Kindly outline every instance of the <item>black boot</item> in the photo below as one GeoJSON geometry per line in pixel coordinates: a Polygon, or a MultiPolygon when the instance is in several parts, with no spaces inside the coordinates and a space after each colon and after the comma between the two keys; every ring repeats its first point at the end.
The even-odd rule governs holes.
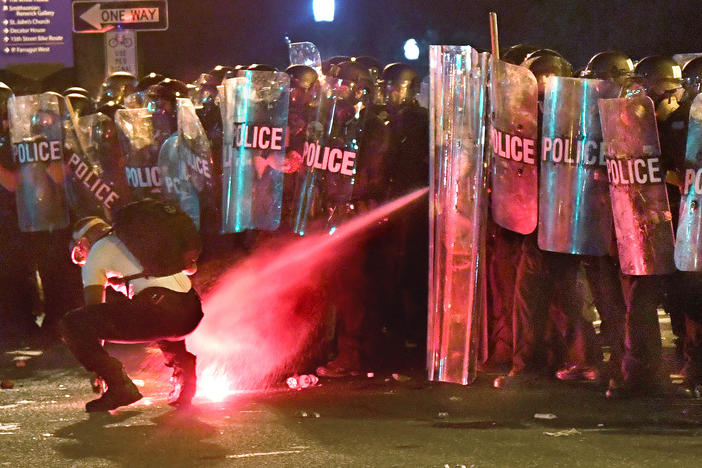
{"type": "Polygon", "coordinates": [[[125,373],[120,363],[118,368],[113,369],[101,376],[107,385],[107,391],[99,398],[91,401],[86,404],[86,412],[101,412],[113,410],[119,407],[128,405],[141,399],[142,396],[138,389],[125,373]]]}
{"type": "Polygon", "coordinates": [[[195,395],[197,386],[196,367],[196,358],[192,353],[188,353],[177,357],[171,365],[173,368],[173,373],[171,380],[173,387],[168,397],[168,404],[177,407],[185,407],[190,405],[192,400],[195,395]]]}

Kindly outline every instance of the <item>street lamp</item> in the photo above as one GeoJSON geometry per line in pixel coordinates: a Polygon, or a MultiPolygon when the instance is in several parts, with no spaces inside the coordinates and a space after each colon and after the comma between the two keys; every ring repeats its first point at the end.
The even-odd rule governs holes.
{"type": "Polygon", "coordinates": [[[314,17],[316,22],[331,22],[334,20],[334,16],[335,4],[334,0],[313,0],[313,7],[314,17]]]}

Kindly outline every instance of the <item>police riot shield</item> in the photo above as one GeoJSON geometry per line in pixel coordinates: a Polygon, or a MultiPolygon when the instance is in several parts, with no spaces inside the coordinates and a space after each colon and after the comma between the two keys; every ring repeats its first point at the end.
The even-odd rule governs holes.
{"type": "Polygon", "coordinates": [[[430,103],[431,174],[430,221],[430,280],[428,322],[427,361],[430,380],[469,384],[476,378],[480,331],[480,321],[485,305],[485,245],[488,201],[487,192],[489,169],[485,152],[488,60],[488,53],[480,54],[469,46],[430,46],[430,78],[431,82],[430,103]]]}
{"type": "Polygon", "coordinates": [[[201,208],[209,202],[208,197],[211,193],[212,179],[211,169],[212,165],[210,144],[190,99],[177,98],[178,132],[167,139],[162,146],[159,155],[159,172],[162,180],[163,196],[176,202],[193,220],[196,226],[200,227],[200,216],[201,208]]]}
{"type": "Polygon", "coordinates": [[[319,104],[321,99],[320,84],[316,81],[308,87],[301,86],[297,80],[291,80],[291,89],[287,131],[288,141],[285,159],[285,174],[282,214],[286,229],[294,230],[297,211],[302,193],[301,189],[307,176],[307,167],[304,163],[303,158],[306,143],[308,143],[308,127],[313,128],[318,119],[319,104]]]}
{"type": "Polygon", "coordinates": [[[113,212],[129,202],[130,197],[123,160],[117,137],[116,125],[109,117],[100,113],[75,118],[80,134],[76,134],[73,122],[65,121],[66,138],[64,147],[67,152],[66,168],[68,175],[67,189],[71,210],[77,219],[87,216],[99,216],[106,220],[111,220],[113,212]]]}
{"type": "Polygon", "coordinates": [[[653,102],[648,96],[639,95],[631,97],[612,99],[599,99],[599,106],[613,214],[621,270],[628,275],[650,275],[671,273],[674,269],[674,242],[672,220],[665,184],[665,175],[661,167],[660,149],[653,102]]]}
{"type": "Polygon", "coordinates": [[[18,221],[20,230],[24,232],[49,231],[67,227],[69,223],[68,201],[65,186],[65,176],[63,160],[63,128],[58,98],[54,94],[45,93],[39,95],[11,96],[8,103],[10,130],[10,139],[13,146],[13,156],[18,167],[16,197],[18,221]]]}
{"type": "Polygon", "coordinates": [[[612,82],[600,80],[558,77],[553,77],[546,81],[541,144],[538,220],[538,246],[543,250],[565,253],[597,256],[606,255],[612,242],[612,213],[604,152],[601,150],[602,136],[598,105],[598,98],[613,98],[618,96],[619,87],[612,82]]]}
{"type": "Polygon", "coordinates": [[[283,173],[286,139],[286,130],[289,100],[289,75],[280,72],[246,70],[241,77],[225,80],[225,101],[224,140],[222,180],[222,233],[240,232],[249,229],[276,230],[280,223],[283,188],[283,173]]]}
{"type": "Polygon", "coordinates": [[[295,43],[288,43],[290,64],[293,65],[304,65],[312,67],[320,74],[322,70],[322,62],[320,54],[315,44],[311,42],[295,42],[295,43]]]}
{"type": "Polygon", "coordinates": [[[702,94],[698,94],[692,103],[690,110],[683,178],[683,191],[678,223],[674,257],[675,264],[678,269],[684,271],[702,271],[702,153],[702,94]]]}
{"type": "Polygon", "coordinates": [[[490,136],[492,156],[492,171],[491,214],[497,224],[509,230],[524,234],[532,233],[537,225],[538,193],[538,158],[536,141],[538,137],[538,90],[536,78],[527,68],[510,64],[493,58],[492,63],[490,94],[492,117],[490,136]]]}
{"type": "Polygon", "coordinates": [[[159,171],[158,160],[161,145],[164,140],[157,137],[151,113],[145,108],[137,108],[133,109],[119,109],[115,114],[115,121],[119,129],[119,137],[125,159],[125,171],[131,198],[135,201],[147,198],[161,198],[161,179],[159,171]]]}
{"type": "Polygon", "coordinates": [[[307,125],[306,140],[303,145],[302,182],[298,187],[299,192],[295,218],[294,232],[303,235],[315,228],[333,230],[339,225],[354,215],[359,207],[354,199],[354,190],[357,179],[357,157],[363,136],[362,130],[366,112],[361,112],[364,106],[365,94],[356,83],[345,80],[328,78],[322,88],[322,96],[316,119],[307,125]]]}

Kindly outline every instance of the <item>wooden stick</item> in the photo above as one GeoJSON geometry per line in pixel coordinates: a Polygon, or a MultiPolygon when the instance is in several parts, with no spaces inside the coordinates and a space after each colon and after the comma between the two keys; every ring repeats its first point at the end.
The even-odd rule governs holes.
{"type": "Polygon", "coordinates": [[[498,28],[497,19],[497,12],[489,12],[490,21],[491,43],[492,50],[492,54],[494,58],[499,60],[500,56],[499,47],[498,28]]]}

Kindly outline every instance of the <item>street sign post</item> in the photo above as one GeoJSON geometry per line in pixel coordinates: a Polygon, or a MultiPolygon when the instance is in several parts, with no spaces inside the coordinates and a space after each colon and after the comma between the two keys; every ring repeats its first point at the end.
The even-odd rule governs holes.
{"type": "Polygon", "coordinates": [[[115,1],[87,1],[79,0],[73,2],[73,32],[78,33],[102,33],[112,29],[128,29],[138,31],[162,31],[168,29],[168,13],[167,0],[137,0],[115,1]]]}

